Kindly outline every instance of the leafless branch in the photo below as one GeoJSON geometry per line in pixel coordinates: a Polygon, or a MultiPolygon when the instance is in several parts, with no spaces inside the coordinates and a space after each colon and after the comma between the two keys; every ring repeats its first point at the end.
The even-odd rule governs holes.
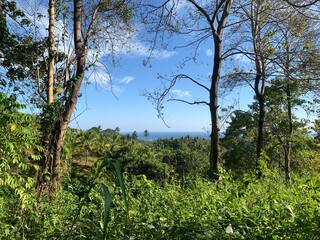
{"type": "Polygon", "coordinates": [[[191,81],[197,85],[203,88],[209,92],[210,90],[209,88],[202,84],[198,81],[185,74],[180,74],[176,76],[173,79],[174,83],[175,82],[180,79],[187,79],[191,81]]]}
{"type": "Polygon", "coordinates": [[[298,8],[302,8],[311,6],[320,1],[318,0],[314,0],[313,2],[299,5],[291,2],[290,0],[285,0],[285,2],[286,2],[291,6],[298,8]]]}
{"type": "Polygon", "coordinates": [[[209,103],[206,101],[197,101],[191,102],[181,99],[177,99],[173,98],[175,99],[170,99],[167,101],[176,101],[185,103],[191,105],[199,105],[204,104],[209,106],[209,103]]]}

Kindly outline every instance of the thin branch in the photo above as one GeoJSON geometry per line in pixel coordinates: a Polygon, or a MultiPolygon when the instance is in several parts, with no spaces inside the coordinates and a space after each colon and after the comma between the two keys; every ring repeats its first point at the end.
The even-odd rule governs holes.
{"type": "Polygon", "coordinates": [[[313,2],[300,5],[290,2],[292,1],[286,0],[284,1],[286,2],[291,6],[298,8],[302,8],[311,6],[320,1],[320,0],[314,0],[313,2]]]}
{"type": "Polygon", "coordinates": [[[176,101],[185,103],[191,105],[197,105],[204,104],[209,106],[209,103],[206,101],[197,101],[191,102],[181,99],[177,99],[173,98],[175,99],[170,99],[167,101],[176,101]]]}
{"type": "MultiPolygon", "coordinates": [[[[193,0],[188,0],[188,2],[189,2],[195,6],[197,10],[199,10],[206,19],[210,25],[213,25],[212,22],[213,24],[213,20],[210,17],[206,10],[198,4],[193,0]]],[[[221,7],[217,8],[218,9],[221,7]]],[[[222,2],[224,2],[223,0],[222,2]]],[[[222,6],[222,3],[221,4],[222,6]]]]}
{"type": "Polygon", "coordinates": [[[187,79],[191,81],[197,85],[203,88],[209,92],[210,90],[209,88],[199,82],[195,80],[189,76],[185,74],[180,74],[176,76],[175,76],[173,80],[175,81],[179,79],[187,79]]]}

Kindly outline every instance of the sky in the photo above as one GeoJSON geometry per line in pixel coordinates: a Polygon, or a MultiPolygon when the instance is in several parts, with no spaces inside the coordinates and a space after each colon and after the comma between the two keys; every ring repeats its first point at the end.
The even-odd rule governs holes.
{"type": "MultiPolygon", "coordinates": [[[[122,32],[117,36],[122,36],[122,40],[126,40],[126,44],[120,41],[114,45],[116,64],[112,64],[109,44],[99,49],[101,63],[97,63],[94,69],[90,69],[86,74],[77,106],[70,123],[70,128],[87,129],[99,126],[103,129],[109,128],[114,129],[118,127],[121,132],[145,131],[154,132],[207,132],[211,129],[209,108],[205,105],[190,105],[175,101],[165,101],[163,112],[165,123],[157,116],[157,111],[150,101],[141,93],[145,91],[152,92],[163,87],[163,83],[159,80],[158,75],[169,78],[176,74],[186,74],[196,79],[209,88],[213,61],[213,45],[212,40],[205,41],[197,47],[196,61],[184,62],[183,69],[179,68],[185,59],[194,56],[195,48],[191,46],[181,48],[176,46],[186,45],[199,36],[176,36],[168,40],[168,48],[164,49],[158,44],[153,52],[151,60],[147,66],[143,63],[148,59],[150,46],[146,43],[142,24],[134,22],[135,31],[130,33],[122,32]]],[[[233,105],[235,109],[247,110],[249,105],[254,101],[254,92],[248,85],[233,89],[227,94],[220,95],[218,104],[220,109],[233,105]]],[[[37,13],[44,15],[40,21],[36,21],[37,27],[36,35],[40,38],[47,36],[48,20],[47,16],[48,0],[17,0],[18,6],[26,10],[32,20],[37,13]]],[[[190,81],[182,78],[171,90],[171,95],[189,102],[198,101],[208,101],[208,93],[190,81]]],[[[222,76],[236,65],[251,71],[252,66],[249,60],[243,55],[236,55],[232,64],[223,61],[222,76]]],[[[60,39],[58,35],[62,33],[62,22],[58,19],[56,23],[56,40],[60,39]]],[[[184,5],[186,1],[180,1],[176,8],[179,14],[186,9],[184,5]]],[[[223,132],[227,126],[225,119],[220,122],[220,127],[223,132]]],[[[90,48],[88,59],[92,60],[92,56],[97,53],[90,48]]],[[[230,43],[238,38],[232,36],[224,39],[230,43]]],[[[106,42],[103,35],[98,41],[106,42]]],[[[72,23],[68,33],[72,36],[72,23]]],[[[57,45],[60,51],[64,50],[62,45],[57,45]]],[[[70,37],[70,46],[74,43],[70,37]]],[[[209,0],[203,0],[205,4],[209,0]]]]}
{"type": "MultiPolygon", "coordinates": [[[[213,45],[211,41],[203,42],[198,49],[196,62],[187,62],[182,70],[178,68],[184,59],[194,55],[196,50],[192,47],[174,48],[178,45],[183,45],[195,39],[184,36],[176,36],[169,40],[170,44],[166,50],[157,45],[150,62],[150,66],[144,66],[143,62],[147,59],[150,46],[146,43],[141,41],[141,27],[138,23],[135,27],[139,31],[131,36],[127,49],[118,46],[119,53],[115,56],[120,58],[118,65],[108,68],[113,82],[111,91],[110,82],[99,78],[99,74],[105,79],[110,79],[102,74],[103,70],[99,69],[97,74],[88,74],[89,85],[84,84],[82,88],[82,96],[79,100],[74,116],[70,126],[83,129],[87,129],[94,126],[101,126],[102,129],[119,127],[122,132],[144,131],[155,132],[201,132],[210,130],[210,113],[207,105],[190,105],[175,101],[164,102],[163,114],[165,123],[157,117],[158,113],[152,103],[141,92],[146,91],[151,92],[163,87],[158,75],[169,77],[178,73],[187,74],[195,78],[199,78],[202,83],[209,87],[210,85],[209,76],[212,71],[213,45]]],[[[182,79],[171,90],[171,94],[175,97],[190,101],[201,100],[208,101],[208,93],[188,80],[182,79]]],[[[249,87],[236,90],[227,96],[220,97],[219,108],[227,107],[235,102],[239,102],[236,107],[244,109],[253,102],[253,91],[249,87]]],[[[177,11],[182,11],[184,4],[182,0],[177,7],[177,11]]],[[[105,65],[110,66],[110,61],[104,61],[105,65]]],[[[246,59],[237,59],[245,63],[246,59]]],[[[220,128],[224,129],[224,123],[220,128]]]]}
{"type": "MultiPolygon", "coordinates": [[[[87,129],[94,126],[101,126],[102,129],[119,127],[122,132],[142,131],[157,132],[161,131],[170,132],[200,132],[210,130],[210,121],[209,108],[205,105],[190,105],[183,103],[170,101],[164,103],[164,118],[167,124],[170,128],[165,125],[162,120],[157,117],[157,112],[152,104],[142,93],[145,90],[152,92],[162,86],[161,82],[157,77],[158,74],[169,75],[175,71],[177,65],[185,55],[192,54],[192,50],[185,49],[181,49],[174,54],[163,57],[155,57],[151,62],[152,67],[145,67],[142,62],[147,58],[142,54],[137,53],[124,55],[120,61],[120,65],[111,69],[111,76],[115,81],[110,92],[110,85],[97,82],[92,78],[90,85],[84,84],[82,88],[82,95],[78,102],[77,108],[71,126],[83,129],[87,129]]],[[[208,100],[208,93],[187,80],[182,80],[171,90],[174,96],[181,97],[186,100],[191,101],[199,99],[208,100]]],[[[220,100],[220,107],[226,107],[231,104],[236,100],[241,102],[241,106],[245,107],[253,101],[252,90],[248,88],[243,88],[238,91],[232,93],[220,100]]],[[[191,64],[187,70],[182,71],[194,76],[204,72],[209,74],[212,67],[200,64],[191,64]]],[[[204,48],[200,52],[200,59],[210,62],[212,57],[210,49],[204,48]]]]}
{"type": "MultiPolygon", "coordinates": [[[[182,48],[173,48],[175,46],[188,41],[185,37],[177,37],[172,39],[168,49],[163,49],[159,47],[155,50],[149,66],[144,66],[143,62],[147,59],[149,46],[139,38],[139,25],[135,25],[137,32],[130,36],[126,36],[129,40],[127,47],[120,44],[116,46],[118,53],[114,56],[119,60],[114,67],[108,57],[111,53],[107,49],[100,49],[102,63],[108,68],[109,76],[105,72],[104,68],[98,64],[95,71],[91,70],[86,74],[86,79],[81,90],[82,95],[79,100],[71,122],[70,127],[85,129],[99,126],[103,129],[119,127],[121,132],[128,132],[148,130],[150,132],[201,132],[210,130],[210,117],[208,105],[190,105],[179,102],[165,102],[163,114],[166,124],[157,117],[157,112],[151,102],[141,93],[146,90],[151,92],[162,87],[161,81],[156,77],[160,74],[170,76],[177,73],[186,73],[195,78],[199,77],[201,82],[209,86],[209,77],[212,70],[212,41],[205,42],[198,48],[197,62],[188,62],[182,71],[177,68],[186,57],[194,56],[194,49],[190,47],[182,48]],[[113,81],[110,85],[110,76],[113,81]]],[[[186,101],[203,100],[208,101],[208,93],[194,84],[187,80],[181,80],[172,89],[171,94],[186,101]]],[[[231,106],[236,100],[238,108],[245,109],[253,100],[253,92],[248,86],[234,91],[232,93],[219,99],[220,108],[231,106]]],[[[25,1],[18,1],[31,15],[35,10],[45,15],[47,11],[47,0],[37,0],[38,2],[31,0],[25,1]]],[[[46,36],[48,23],[45,17],[39,23],[38,34],[46,36]]],[[[245,59],[238,58],[238,62],[246,63],[245,59]]],[[[56,21],[57,26],[62,23],[56,21]]],[[[89,55],[95,53],[90,50],[89,55]]],[[[181,5],[177,8],[183,9],[181,5]]]]}

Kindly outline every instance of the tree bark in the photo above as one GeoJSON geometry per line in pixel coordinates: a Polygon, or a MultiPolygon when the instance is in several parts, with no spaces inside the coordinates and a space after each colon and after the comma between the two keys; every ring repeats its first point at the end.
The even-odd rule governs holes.
{"type": "Polygon", "coordinates": [[[256,92],[256,96],[258,100],[259,110],[258,128],[257,147],[257,154],[256,152],[257,158],[256,165],[258,177],[261,177],[261,171],[259,168],[259,161],[261,157],[263,149],[264,133],[264,123],[265,119],[264,98],[264,94],[262,94],[258,92],[256,92]]]}
{"type": "Polygon", "coordinates": [[[292,110],[292,102],[290,78],[289,67],[290,69],[290,60],[289,56],[290,52],[289,45],[287,39],[287,35],[286,37],[286,62],[285,71],[286,89],[285,87],[287,106],[287,112],[288,130],[285,143],[286,143],[285,156],[285,179],[288,181],[292,180],[291,179],[291,145],[293,129],[292,110]]]}
{"type": "Polygon", "coordinates": [[[54,84],[54,57],[55,47],[54,38],[55,10],[55,0],[50,0],[49,5],[49,34],[48,38],[49,42],[49,59],[48,72],[47,91],[47,104],[52,104],[54,100],[54,90],[53,92],[54,84]]]}
{"type": "Polygon", "coordinates": [[[218,103],[218,85],[219,81],[215,81],[214,83],[213,81],[212,87],[210,90],[210,109],[211,121],[212,125],[210,138],[211,138],[210,159],[210,167],[211,171],[215,174],[218,174],[219,161],[220,155],[219,138],[220,126],[219,128],[218,103]]]}
{"type": "Polygon", "coordinates": [[[291,142],[293,130],[292,113],[291,95],[289,83],[290,80],[288,79],[287,87],[286,91],[287,97],[287,108],[288,126],[288,134],[286,142],[286,146],[285,163],[285,179],[290,182],[291,178],[291,142]]]}
{"type": "Polygon", "coordinates": [[[82,40],[82,16],[83,4],[82,0],[74,0],[74,42],[76,57],[76,72],[74,77],[69,82],[65,90],[66,99],[65,99],[62,107],[59,112],[58,118],[52,130],[48,131],[48,135],[44,136],[44,145],[46,146],[38,176],[37,188],[40,199],[44,188],[44,175],[46,171],[51,172],[51,186],[53,191],[58,191],[60,186],[61,166],[61,157],[65,136],[74,110],[77,103],[78,97],[86,68],[87,43],[82,40]]]}
{"type": "MultiPolygon", "coordinates": [[[[55,0],[49,0],[49,15],[48,38],[48,66],[46,86],[46,102],[47,106],[51,105],[54,101],[54,90],[53,92],[54,84],[54,66],[55,62],[54,60],[55,46],[54,42],[55,14],[55,0]]],[[[44,151],[42,155],[42,159],[40,160],[38,173],[37,174],[37,182],[36,187],[38,194],[38,201],[41,201],[41,196],[43,191],[45,178],[44,174],[50,171],[50,166],[52,162],[52,153],[51,149],[53,145],[50,141],[51,139],[52,129],[48,129],[47,123],[49,122],[44,121],[46,126],[42,126],[43,130],[42,135],[42,144],[44,148],[44,151]]],[[[40,79],[38,75],[38,91],[41,96],[41,90],[40,79]]]]}
{"type": "Polygon", "coordinates": [[[221,62],[222,42],[220,36],[214,35],[214,50],[215,48],[214,57],[214,64],[211,82],[210,95],[210,111],[212,127],[211,128],[211,138],[210,161],[210,169],[214,174],[218,174],[219,160],[220,156],[219,137],[220,128],[219,124],[218,101],[218,90],[220,78],[221,62]]]}

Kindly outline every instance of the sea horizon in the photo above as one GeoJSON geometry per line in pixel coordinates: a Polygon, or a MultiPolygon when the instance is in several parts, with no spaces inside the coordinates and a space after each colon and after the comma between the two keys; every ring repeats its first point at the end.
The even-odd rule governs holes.
{"type": "MultiPolygon", "coordinates": [[[[138,139],[141,140],[148,141],[152,141],[160,139],[167,139],[171,138],[178,139],[184,137],[188,137],[194,138],[199,137],[208,140],[210,139],[210,133],[204,131],[200,132],[148,132],[148,134],[149,135],[145,136],[144,132],[140,132],[136,131],[138,135],[138,139]]],[[[125,135],[131,135],[134,133],[132,132],[120,132],[120,134],[125,135]]]]}

